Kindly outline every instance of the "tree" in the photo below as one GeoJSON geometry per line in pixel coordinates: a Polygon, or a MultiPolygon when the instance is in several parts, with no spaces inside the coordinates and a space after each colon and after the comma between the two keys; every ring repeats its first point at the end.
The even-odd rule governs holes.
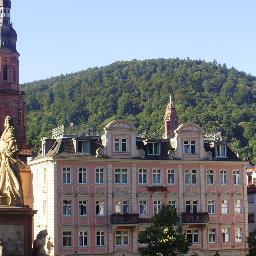
{"type": "Polygon", "coordinates": [[[256,256],[256,229],[254,232],[250,233],[248,239],[247,237],[247,241],[249,249],[249,256],[256,256]]]}
{"type": "Polygon", "coordinates": [[[179,225],[179,219],[177,215],[176,210],[173,206],[168,205],[162,207],[161,211],[153,217],[153,224],[144,231],[139,234],[139,238],[138,240],[140,244],[146,244],[146,247],[141,247],[141,256],[174,256],[183,255],[187,253],[189,249],[190,243],[187,239],[180,226],[179,225]]]}

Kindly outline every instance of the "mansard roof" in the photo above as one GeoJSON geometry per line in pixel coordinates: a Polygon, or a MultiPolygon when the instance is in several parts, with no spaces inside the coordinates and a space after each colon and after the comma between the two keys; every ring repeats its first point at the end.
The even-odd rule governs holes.
{"type": "MultiPolygon", "coordinates": [[[[101,137],[95,135],[77,136],[72,136],[53,139],[44,139],[44,152],[41,152],[38,156],[39,158],[44,157],[56,157],[67,158],[71,157],[88,158],[94,158],[99,157],[97,154],[97,150],[100,149],[104,150],[103,142],[101,137]],[[77,147],[77,142],[83,142],[90,141],[91,149],[90,154],[82,153],[78,152],[77,147]]],[[[155,138],[148,138],[136,137],[136,148],[140,153],[140,157],[134,157],[135,158],[147,160],[169,160],[173,159],[176,160],[173,154],[174,150],[172,147],[169,139],[155,138]],[[149,154],[149,147],[151,142],[159,144],[159,154],[149,154]],[[142,153],[143,157],[141,157],[142,153]]],[[[231,161],[240,160],[231,149],[227,146],[226,150],[227,154],[226,157],[222,157],[218,158],[215,157],[216,151],[215,144],[210,143],[205,141],[204,145],[205,151],[211,153],[212,159],[219,161],[231,161]]],[[[124,135],[128,132],[133,131],[131,132],[136,132],[134,125],[124,120],[114,120],[107,125],[105,129],[106,130],[122,131],[124,135]]],[[[176,130],[176,134],[180,134],[184,132],[193,132],[201,135],[205,133],[203,129],[199,125],[192,123],[187,123],[179,126],[176,130]]],[[[100,157],[106,157],[103,153],[100,157]]],[[[120,159],[123,157],[120,155],[120,159]]]]}

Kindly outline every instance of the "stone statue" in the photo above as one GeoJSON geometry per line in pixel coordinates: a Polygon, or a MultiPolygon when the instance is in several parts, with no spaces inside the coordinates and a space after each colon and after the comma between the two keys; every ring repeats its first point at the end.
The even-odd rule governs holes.
{"type": "Polygon", "coordinates": [[[46,244],[46,238],[48,234],[47,230],[43,230],[39,232],[36,239],[35,239],[33,243],[32,256],[49,256],[46,252],[44,248],[46,244]]]}
{"type": "Polygon", "coordinates": [[[50,256],[53,247],[54,247],[53,243],[52,242],[50,237],[49,236],[47,243],[46,248],[47,246],[47,252],[50,256]]]}
{"type": "Polygon", "coordinates": [[[13,121],[11,117],[7,116],[4,123],[4,131],[0,139],[0,159],[1,163],[0,170],[0,197],[6,199],[1,201],[0,205],[19,206],[23,206],[24,204],[22,187],[19,167],[18,160],[18,149],[17,142],[15,136],[14,130],[13,121]]]}

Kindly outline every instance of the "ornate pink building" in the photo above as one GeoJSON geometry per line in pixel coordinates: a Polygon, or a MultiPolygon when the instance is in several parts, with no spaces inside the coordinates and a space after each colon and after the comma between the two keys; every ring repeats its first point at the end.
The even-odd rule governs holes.
{"type": "Polygon", "coordinates": [[[38,212],[35,218],[35,235],[40,230],[47,228],[49,235],[55,246],[50,255],[112,255],[121,256],[140,255],[138,250],[141,245],[137,242],[139,232],[143,231],[150,224],[152,216],[160,210],[163,204],[170,204],[176,207],[181,222],[188,239],[193,243],[188,255],[214,255],[218,252],[222,255],[238,256],[246,255],[246,238],[248,234],[248,212],[246,174],[245,169],[247,163],[240,160],[233,154],[226,144],[215,136],[208,136],[206,141],[204,129],[193,123],[182,124],[177,128],[177,115],[174,107],[170,101],[167,107],[165,117],[165,132],[164,139],[145,139],[138,137],[135,127],[126,121],[122,120],[114,120],[106,126],[102,136],[65,136],[61,133],[55,135],[53,139],[43,139],[41,153],[29,163],[33,173],[34,207],[38,212]]]}

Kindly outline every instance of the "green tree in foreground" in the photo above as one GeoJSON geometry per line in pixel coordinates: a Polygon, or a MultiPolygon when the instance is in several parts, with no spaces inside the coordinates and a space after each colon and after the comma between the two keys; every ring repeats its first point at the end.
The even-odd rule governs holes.
{"type": "Polygon", "coordinates": [[[249,256],[256,256],[256,229],[254,232],[250,233],[248,239],[247,237],[247,241],[249,249],[249,256]]]}
{"type": "Polygon", "coordinates": [[[162,207],[161,211],[153,217],[153,222],[152,226],[148,227],[144,232],[140,233],[138,241],[141,244],[146,244],[146,246],[141,248],[141,256],[174,256],[183,255],[187,253],[189,249],[190,244],[187,240],[185,235],[182,231],[181,227],[179,225],[179,219],[176,212],[175,208],[169,205],[162,207]]]}

